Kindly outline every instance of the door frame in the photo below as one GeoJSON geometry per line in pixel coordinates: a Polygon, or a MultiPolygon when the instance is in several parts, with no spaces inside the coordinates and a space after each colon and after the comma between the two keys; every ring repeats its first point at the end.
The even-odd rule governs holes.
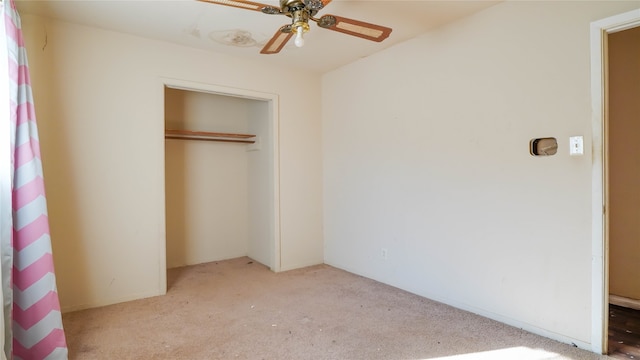
{"type": "Polygon", "coordinates": [[[607,35],[640,26],[640,9],[637,9],[590,23],[591,69],[592,140],[593,148],[592,187],[592,333],[592,352],[606,354],[608,347],[609,265],[608,211],[606,211],[608,203],[608,89],[607,68],[608,64],[607,35]]]}
{"type": "MultiPolygon", "coordinates": [[[[269,103],[269,124],[273,149],[272,147],[273,193],[272,239],[271,270],[275,272],[281,272],[281,238],[280,215],[280,199],[279,132],[279,98],[277,94],[266,93],[250,90],[205,83],[169,78],[160,78],[160,90],[164,105],[164,91],[165,87],[182,90],[215,94],[225,96],[237,97],[254,100],[265,101],[269,103]]],[[[162,239],[159,270],[162,293],[166,293],[166,234],[162,239]]],[[[162,140],[164,143],[164,110],[162,111],[162,140]]]]}

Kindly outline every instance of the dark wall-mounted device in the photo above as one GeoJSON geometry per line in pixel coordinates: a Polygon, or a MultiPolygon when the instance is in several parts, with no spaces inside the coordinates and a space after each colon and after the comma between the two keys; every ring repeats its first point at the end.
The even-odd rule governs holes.
{"type": "Polygon", "coordinates": [[[547,138],[538,138],[530,140],[530,151],[531,155],[536,156],[548,156],[553,155],[557,153],[558,146],[556,138],[549,137],[547,138]]]}

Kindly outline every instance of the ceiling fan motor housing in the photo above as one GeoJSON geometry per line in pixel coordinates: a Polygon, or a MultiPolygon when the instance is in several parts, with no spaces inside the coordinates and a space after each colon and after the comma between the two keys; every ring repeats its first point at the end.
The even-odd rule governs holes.
{"type": "Polygon", "coordinates": [[[313,16],[324,6],[321,0],[316,0],[280,0],[280,5],[282,13],[288,13],[293,14],[297,11],[305,12],[309,16],[313,16]]]}
{"type": "Polygon", "coordinates": [[[310,16],[308,12],[304,10],[296,10],[292,12],[292,29],[295,33],[301,30],[304,32],[302,33],[309,31],[310,28],[308,22],[310,16]]]}

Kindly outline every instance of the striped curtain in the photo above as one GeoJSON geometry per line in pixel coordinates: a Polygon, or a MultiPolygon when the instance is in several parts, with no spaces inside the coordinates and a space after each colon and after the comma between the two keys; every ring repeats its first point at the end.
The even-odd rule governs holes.
{"type": "Polygon", "coordinates": [[[7,243],[0,244],[4,308],[5,352],[8,359],[40,360],[67,359],[67,349],[55,279],[47,210],[38,136],[28,66],[19,17],[13,0],[3,0],[5,33],[8,63],[10,113],[8,117],[0,117],[0,121],[10,121],[11,169],[12,234],[7,243]]]}

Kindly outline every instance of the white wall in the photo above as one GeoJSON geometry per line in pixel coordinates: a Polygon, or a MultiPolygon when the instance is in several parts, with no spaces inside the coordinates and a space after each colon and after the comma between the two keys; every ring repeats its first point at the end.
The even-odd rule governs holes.
{"type": "Polygon", "coordinates": [[[161,294],[165,287],[165,235],[163,77],[274,94],[279,98],[279,132],[281,259],[281,270],[320,263],[323,259],[320,112],[320,77],[312,74],[268,66],[264,64],[84,26],[79,26],[23,14],[22,18],[38,116],[55,263],[61,304],[64,311],[114,303],[136,298],[161,294]],[[287,79],[305,76],[305,93],[296,92],[287,79]],[[282,71],[289,71],[290,76],[282,76],[282,71]]]}
{"type": "Polygon", "coordinates": [[[589,22],[640,6],[640,2],[584,2],[507,2],[324,75],[323,80],[323,113],[325,256],[326,263],[538,333],[588,348],[591,338],[591,131],[589,61],[589,22]],[[557,156],[533,157],[527,152],[531,138],[556,136],[560,147],[557,156]],[[568,137],[584,135],[586,155],[577,157],[568,156],[568,137]],[[388,259],[382,259],[382,248],[387,249],[388,259]]]}
{"type": "Polygon", "coordinates": [[[272,266],[274,261],[272,254],[276,251],[272,237],[274,232],[273,211],[274,200],[273,165],[273,138],[268,116],[271,112],[269,102],[261,101],[253,101],[249,110],[251,120],[248,124],[249,133],[258,135],[257,143],[251,146],[248,154],[248,221],[250,225],[248,229],[248,256],[263,264],[272,266]]]}

